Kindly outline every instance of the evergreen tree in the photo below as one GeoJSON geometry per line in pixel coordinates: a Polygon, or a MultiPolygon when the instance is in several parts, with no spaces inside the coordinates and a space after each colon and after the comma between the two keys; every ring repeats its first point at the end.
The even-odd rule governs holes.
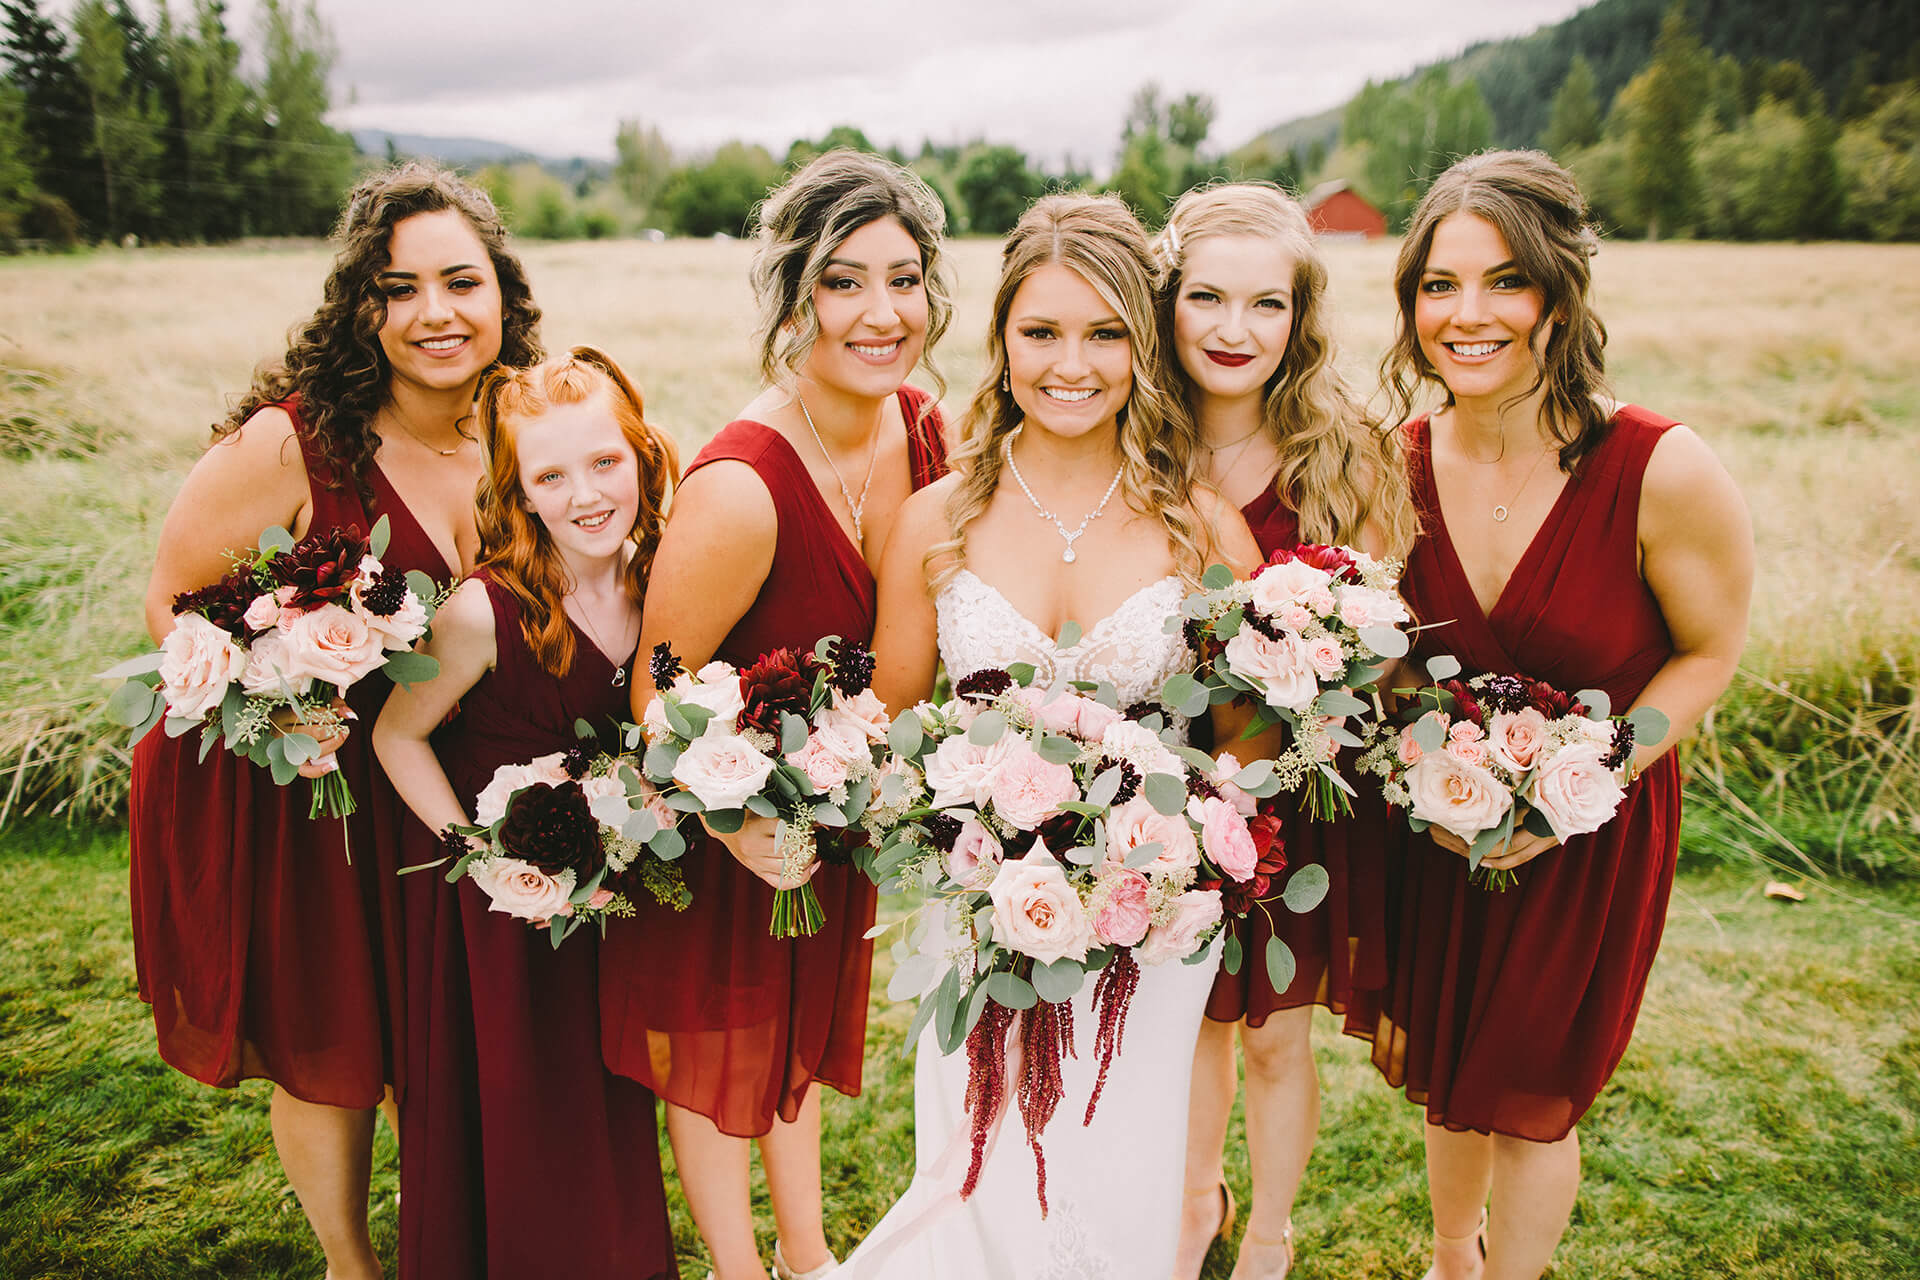
{"type": "Polygon", "coordinates": [[[319,235],[328,231],[342,193],[351,183],[356,155],[352,140],[329,127],[323,119],[330,105],[328,77],[337,54],[312,0],[262,0],[262,23],[265,71],[261,86],[265,146],[259,173],[262,188],[256,200],[264,222],[260,229],[272,234],[319,235]]]}
{"type": "Polygon", "coordinates": [[[955,192],[965,206],[968,214],[968,230],[976,234],[1000,235],[1012,229],[1029,204],[1046,190],[1043,178],[1031,169],[1024,154],[1014,147],[1003,145],[981,145],[970,149],[964,156],[954,181],[955,192]]]}
{"type": "Polygon", "coordinates": [[[33,167],[35,184],[49,196],[65,204],[85,232],[101,225],[105,216],[105,196],[93,140],[92,114],[86,87],[79,75],[65,33],[40,11],[38,0],[0,0],[0,13],[5,19],[4,53],[9,77],[22,94],[27,159],[33,167]]]}
{"type": "Polygon", "coordinates": [[[612,178],[623,195],[644,217],[649,216],[671,176],[672,168],[672,151],[657,126],[644,126],[636,119],[622,119],[615,135],[616,159],[612,178]]]}
{"type": "Polygon", "coordinates": [[[260,135],[262,124],[254,90],[240,74],[240,47],[227,30],[223,0],[194,0],[188,26],[165,29],[165,45],[177,88],[180,153],[173,201],[182,236],[204,240],[223,240],[247,234],[256,226],[252,208],[259,182],[260,135]]]}
{"type": "Polygon", "coordinates": [[[1552,111],[1543,144],[1548,151],[1557,156],[1562,156],[1575,149],[1590,146],[1599,141],[1603,120],[1592,66],[1583,55],[1575,54],[1553,102],[1552,111]]]}
{"type": "Polygon", "coordinates": [[[26,130],[24,96],[10,81],[0,80],[0,245],[5,245],[20,235],[20,217],[28,208],[35,189],[29,156],[30,140],[26,130]]]}
{"type": "Polygon", "coordinates": [[[105,231],[116,238],[129,233],[152,237],[163,212],[162,164],[164,116],[147,89],[131,71],[128,57],[145,58],[145,46],[130,44],[121,17],[102,0],[85,0],[73,16],[77,40],[76,63],[89,96],[94,128],[94,139],[106,201],[105,231]]]}
{"type": "Polygon", "coordinates": [[[1362,162],[1361,187],[1384,210],[1395,229],[1401,229],[1434,179],[1457,158],[1485,148],[1491,142],[1492,116],[1475,80],[1453,83],[1446,72],[1435,67],[1410,84],[1369,84],[1349,103],[1343,123],[1343,145],[1362,162]]]}
{"type": "Polygon", "coordinates": [[[1697,91],[1707,60],[1682,3],[1675,3],[1663,21],[1652,63],[1623,90],[1631,104],[1627,133],[1631,199],[1650,239],[1690,226],[1698,196],[1691,135],[1701,101],[1697,91]]]}

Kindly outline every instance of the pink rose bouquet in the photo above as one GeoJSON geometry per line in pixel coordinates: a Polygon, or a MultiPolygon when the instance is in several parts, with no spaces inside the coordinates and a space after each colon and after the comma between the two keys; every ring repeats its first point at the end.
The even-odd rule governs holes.
{"type": "Polygon", "coordinates": [[[1220,929],[1226,895],[1236,892],[1243,913],[1256,880],[1265,887],[1277,869],[1277,824],[1254,817],[1256,799],[1279,789],[1269,761],[1243,768],[1188,747],[1159,711],[1123,716],[1110,685],[1036,689],[1031,666],[976,671],[957,682],[952,702],[921,704],[892,722],[876,795],[860,821],[873,839],[860,864],[884,891],[917,889],[924,903],[901,923],[891,997],[921,997],[909,1040],[930,1023],[942,1052],[968,1051],[968,1109],[976,1153],[961,1194],[973,1190],[986,1137],[1008,1097],[1017,1097],[1037,1166],[1043,1212],[1046,1168],[1039,1138],[1062,1096],[1060,1062],[1074,1050],[1073,999],[1092,974],[1099,1077],[1085,1105],[1091,1119],[1113,1056],[1118,1052],[1141,963],[1198,962],[1220,929]],[[1008,1043],[1021,1045],[1017,1083],[1007,1081],[1008,1043]]]}
{"type": "Polygon", "coordinates": [[[234,568],[216,584],[176,596],[173,607],[177,622],[158,651],[119,665],[104,675],[127,678],[109,700],[109,713],[133,730],[134,743],[160,724],[171,737],[201,729],[201,758],[217,743],[271,771],[275,783],[286,786],[310,762],[330,769],[313,781],[312,818],[353,813],[356,802],[333,760],[319,753],[319,740],[338,732],[349,715],[337,703],[349,689],[376,671],[403,685],[433,678],[439,664],[411,647],[426,633],[436,599],[435,584],[425,573],[388,571],[380,562],[390,534],[384,515],[367,538],[352,528],[295,540],[284,528],[264,531],[257,549],[232,556],[234,568]]]}
{"type": "Polygon", "coordinates": [[[677,816],[626,759],[593,750],[593,730],[583,722],[576,726],[585,741],[582,746],[499,768],[474,801],[475,825],[452,825],[440,836],[448,857],[403,869],[404,874],[452,861],[448,882],[470,877],[488,897],[491,907],[549,932],[554,948],[577,926],[634,914],[629,891],[641,887],[666,904],[680,910],[691,900],[676,862],[686,846],[673,830],[677,816]]]}
{"type": "MultiPolygon", "coordinates": [[[[817,839],[817,828],[846,829],[859,820],[876,794],[891,719],[871,688],[873,656],[863,647],[829,635],[809,653],[778,649],[743,670],[717,660],[690,674],[664,644],[655,649],[651,671],[658,693],[625,738],[629,750],[645,745],[639,770],[675,812],[701,814],[714,830],[737,831],[748,813],[777,819],[784,874],[797,879],[819,858],[840,858],[844,843],[817,839]]],[[[816,892],[809,883],[776,891],[769,933],[776,937],[812,936],[825,921],[816,892]]]]}
{"type": "Polygon", "coordinates": [[[1669,729],[1667,716],[1645,705],[1622,717],[1609,717],[1609,699],[1603,690],[1587,690],[1571,695],[1527,676],[1484,674],[1461,680],[1457,660],[1442,655],[1426,663],[1435,686],[1400,692],[1417,695],[1399,725],[1380,724],[1359,766],[1382,779],[1386,800],[1407,810],[1411,827],[1418,832],[1436,824],[1470,845],[1469,861],[1477,882],[1500,891],[1516,882],[1515,872],[1481,868],[1481,859],[1521,829],[1560,840],[1597,830],[1611,818],[1624,796],[1635,741],[1661,741],[1669,729]]]}
{"type": "Polygon", "coordinates": [[[1348,721],[1368,713],[1372,704],[1356,694],[1373,686],[1389,661],[1407,654],[1409,614],[1397,593],[1399,565],[1341,546],[1305,545],[1279,549],[1246,580],[1236,580],[1225,566],[1212,566],[1169,626],[1182,626],[1201,662],[1195,673],[1174,675],[1163,686],[1162,701],[1190,718],[1202,714],[1209,705],[1239,699],[1255,708],[1248,736],[1285,722],[1291,742],[1275,763],[1282,791],[1301,791],[1303,808],[1322,820],[1348,811],[1352,787],[1334,765],[1339,749],[1363,743],[1348,721]]]}

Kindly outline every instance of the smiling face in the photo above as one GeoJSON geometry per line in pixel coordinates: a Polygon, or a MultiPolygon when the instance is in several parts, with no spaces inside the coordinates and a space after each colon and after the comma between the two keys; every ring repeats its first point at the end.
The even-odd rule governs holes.
{"type": "Polygon", "coordinates": [[[848,236],[832,253],[811,299],[820,332],[804,367],[805,377],[851,395],[879,399],[896,391],[921,358],[926,342],[929,310],[920,247],[895,217],[886,217],[867,223],[848,236]]]}
{"type": "Polygon", "coordinates": [[[1279,366],[1291,336],[1294,316],[1293,287],[1298,263],[1277,239],[1248,235],[1215,235],[1198,240],[1188,247],[1180,271],[1180,288],[1173,305],[1174,345],[1182,368],[1204,396],[1226,400],[1262,395],[1279,366]]]}
{"type": "Polygon", "coordinates": [[[390,261],[374,282],[385,298],[386,317],[378,336],[394,381],[437,392],[471,390],[483,372],[499,357],[502,341],[502,297],[487,249],[462,215],[450,209],[409,216],[394,225],[389,244],[390,261]]]}
{"type": "Polygon", "coordinates": [[[1076,271],[1056,263],[1036,267],[1021,283],[1012,297],[1004,338],[1012,396],[1028,422],[1058,436],[1077,437],[1098,429],[1113,430],[1117,413],[1127,405],[1132,389],[1132,349],[1127,325],[1112,306],[1076,271]]]}
{"type": "Polygon", "coordinates": [[[1536,347],[1543,352],[1553,325],[1543,324],[1536,339],[1533,333],[1545,310],[1543,291],[1519,272],[1505,238],[1493,223],[1471,213],[1455,212],[1436,224],[1425,266],[1418,281],[1414,304],[1414,328],[1422,353],[1456,400],[1505,401],[1526,394],[1539,374],[1536,347]]]}
{"type": "Polygon", "coordinates": [[[632,530],[640,508],[639,464],[615,417],[606,388],[584,400],[569,404],[556,404],[515,426],[515,452],[527,509],[544,524],[564,557],[592,560],[617,555],[632,530]]]}

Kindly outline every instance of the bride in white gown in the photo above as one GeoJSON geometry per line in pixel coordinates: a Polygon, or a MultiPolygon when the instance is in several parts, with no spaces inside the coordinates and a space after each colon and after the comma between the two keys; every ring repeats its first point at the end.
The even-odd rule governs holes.
{"type": "MultiPolygon", "coordinates": [[[[879,592],[875,688],[896,710],[930,695],[939,659],[955,680],[978,669],[1032,663],[1039,687],[1077,680],[1111,682],[1122,706],[1153,700],[1166,676],[1191,665],[1184,639],[1162,627],[1207,562],[1223,561],[1243,571],[1258,562],[1258,550],[1236,509],[1191,486],[1195,437],[1189,417],[1157,388],[1152,259],[1144,232],[1117,199],[1058,194],[1037,202],[1006,242],[987,351],[991,376],[971,399],[952,458],[955,473],[913,496],[902,509],[883,562],[879,592]]],[[[1016,1108],[1010,1108],[973,1193],[963,1204],[955,1195],[967,1162],[966,1054],[940,1055],[930,1029],[916,1048],[916,1174],[912,1186],[837,1273],[838,1280],[1115,1280],[1168,1275],[1177,1241],[1190,1070],[1197,1031],[1218,960],[1217,947],[1200,963],[1145,966],[1093,1122],[1081,1125],[1095,1074],[1090,978],[1073,1001],[1077,1056],[1063,1062],[1064,1098],[1044,1135],[1048,1213],[1040,1214],[1033,1157],[1016,1108]]]]}

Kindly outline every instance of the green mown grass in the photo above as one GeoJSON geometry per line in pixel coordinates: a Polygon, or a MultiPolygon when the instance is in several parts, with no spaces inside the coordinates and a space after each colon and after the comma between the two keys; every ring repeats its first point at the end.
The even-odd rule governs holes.
{"type": "MultiPolygon", "coordinates": [[[[1582,1127],[1586,1173],[1574,1221],[1551,1274],[1562,1279],[1611,1277],[1909,1277],[1920,1271],[1920,886],[1812,888],[1804,905],[1766,900],[1752,871],[1706,867],[1683,873],[1633,1049],[1582,1127]]],[[[48,824],[10,830],[0,860],[0,1278],[320,1277],[322,1263],[273,1156],[263,1084],[226,1092],[194,1084],[158,1061],[146,1009],[135,999],[123,838],[48,824]]],[[[1425,1268],[1426,1207],[1417,1110],[1382,1087],[1360,1044],[1339,1036],[1326,1018],[1316,1029],[1326,1105],[1322,1133],[1298,1206],[1299,1277],[1418,1277],[1425,1268]]],[[[877,963],[865,1093],[857,1100],[828,1094],[822,1166],[830,1238],[838,1250],[852,1246],[906,1184],[912,1167],[912,1065],[900,1053],[908,1012],[884,1001],[885,955],[877,963]]],[[[392,1256],[396,1149],[384,1128],[377,1143],[373,1214],[376,1245],[392,1256]]],[[[684,1271],[704,1275],[704,1256],[675,1188],[668,1158],[669,1197],[684,1271]]],[[[1244,1204],[1249,1189],[1238,1116],[1229,1149],[1230,1177],[1244,1204]]],[[[765,1252],[771,1252],[771,1215],[755,1183],[765,1252]]],[[[1225,1277],[1232,1251],[1216,1247],[1206,1275],[1225,1277]]]]}

